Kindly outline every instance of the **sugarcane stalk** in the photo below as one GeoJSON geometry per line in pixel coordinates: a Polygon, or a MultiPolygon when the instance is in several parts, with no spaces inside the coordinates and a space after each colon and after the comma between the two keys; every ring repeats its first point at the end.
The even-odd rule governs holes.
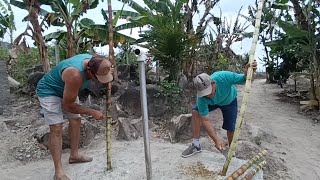
{"type": "Polygon", "coordinates": [[[262,169],[263,166],[266,165],[266,161],[262,161],[259,165],[258,163],[258,166],[244,176],[241,180],[252,180],[253,177],[257,174],[260,169],[262,169]]]}
{"type": "Polygon", "coordinates": [[[249,95],[251,87],[252,75],[253,77],[253,71],[252,64],[255,58],[255,54],[256,48],[259,32],[260,27],[262,10],[263,6],[264,0],[260,0],[258,5],[258,9],[255,24],[255,30],[253,35],[253,39],[250,52],[248,53],[250,54],[249,61],[250,66],[249,66],[246,77],[245,91],[244,94],[240,111],[237,122],[236,129],[234,133],[233,139],[228,152],[227,158],[223,167],[223,170],[221,171],[220,175],[225,176],[232,158],[235,151],[237,145],[241,127],[244,119],[244,117],[246,110],[249,97],[249,95]]]}
{"type": "Polygon", "coordinates": [[[268,151],[264,150],[260,152],[250,160],[246,163],[243,165],[229,176],[229,177],[225,179],[227,180],[235,180],[249,169],[250,167],[264,156],[268,153],[266,152],[268,151]]]}
{"type": "MultiPolygon", "coordinates": [[[[106,138],[107,158],[107,170],[112,170],[111,159],[111,117],[110,113],[111,109],[111,90],[112,84],[110,81],[107,85],[107,89],[106,106],[106,116],[107,120],[106,127],[106,138]]],[[[112,11],[111,0],[108,0],[108,5],[109,25],[109,60],[114,66],[114,60],[113,41],[113,26],[112,11]]]]}

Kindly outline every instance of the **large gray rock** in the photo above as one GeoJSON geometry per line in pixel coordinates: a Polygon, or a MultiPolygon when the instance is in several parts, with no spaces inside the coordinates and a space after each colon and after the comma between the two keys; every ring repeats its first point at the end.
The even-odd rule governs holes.
{"type": "Polygon", "coordinates": [[[17,48],[13,48],[9,50],[9,57],[13,59],[17,59],[18,57],[17,53],[18,55],[18,49],[17,48]]]}
{"type": "Polygon", "coordinates": [[[6,122],[0,122],[0,133],[4,132],[8,132],[8,129],[6,124],[4,123],[6,122]]]}
{"type": "MultiPolygon", "coordinates": [[[[169,131],[173,142],[185,141],[191,139],[192,139],[192,125],[191,127],[192,115],[190,114],[180,114],[182,115],[172,117],[172,118],[169,123],[169,131]]],[[[201,132],[200,130],[201,136],[206,136],[206,132],[205,132],[204,128],[201,128],[201,132]]]]}
{"type": "Polygon", "coordinates": [[[187,87],[188,86],[188,82],[187,78],[184,74],[180,74],[178,80],[178,86],[183,89],[187,87]]]}
{"type": "Polygon", "coordinates": [[[146,83],[149,84],[157,84],[157,83],[162,81],[166,79],[167,76],[168,78],[168,75],[164,74],[157,73],[152,71],[148,71],[146,74],[146,83]]]}
{"type": "MultiPolygon", "coordinates": [[[[94,138],[96,134],[100,132],[99,128],[88,121],[86,120],[82,120],[81,123],[80,131],[81,135],[80,140],[80,145],[81,147],[89,145],[94,138]]],[[[44,125],[40,127],[39,127],[35,133],[34,136],[38,141],[41,144],[48,148],[49,144],[49,127],[48,125],[44,125]]],[[[63,139],[63,143],[62,147],[63,149],[70,148],[70,140],[69,136],[68,131],[69,126],[67,124],[69,123],[66,123],[63,128],[63,133],[62,137],[63,139]]]]}
{"type": "MultiPolygon", "coordinates": [[[[126,112],[129,116],[136,118],[138,118],[142,116],[141,110],[140,89],[140,87],[136,87],[134,88],[129,88],[119,97],[118,101],[121,106],[122,106],[122,110],[126,112]]],[[[160,117],[164,115],[167,111],[168,107],[166,103],[166,99],[164,96],[160,95],[160,91],[158,90],[157,86],[151,85],[147,85],[147,97],[148,113],[149,117],[160,117]]]]}
{"type": "MultiPolygon", "coordinates": [[[[118,130],[117,139],[122,140],[129,140],[136,139],[143,136],[143,123],[142,118],[133,119],[129,118],[119,117],[118,122],[119,127],[118,130]]],[[[154,126],[152,122],[149,118],[149,128],[151,128],[154,126]]]]}
{"type": "Polygon", "coordinates": [[[118,73],[118,78],[122,80],[133,80],[138,79],[138,72],[137,74],[136,69],[138,68],[133,65],[120,65],[117,67],[118,73]]]}
{"type": "Polygon", "coordinates": [[[175,140],[180,138],[179,137],[179,136],[185,133],[189,127],[191,123],[192,115],[190,114],[182,114],[179,116],[174,116],[171,120],[169,124],[169,131],[171,135],[171,138],[175,140]]]}
{"type": "Polygon", "coordinates": [[[5,61],[1,60],[0,61],[0,93],[1,91],[0,100],[0,111],[4,109],[7,104],[8,106],[10,95],[10,86],[9,86],[7,70],[5,61]]]}

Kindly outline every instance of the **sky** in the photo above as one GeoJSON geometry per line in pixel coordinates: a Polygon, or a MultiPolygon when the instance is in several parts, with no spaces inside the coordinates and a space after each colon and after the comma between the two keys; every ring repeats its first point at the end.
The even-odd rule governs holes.
{"type": "MultiPolygon", "coordinates": [[[[235,20],[239,10],[242,6],[241,14],[248,16],[248,5],[254,6],[255,0],[221,0],[210,12],[216,16],[220,16],[220,8],[222,13],[222,17],[226,17],[227,20],[233,24],[235,20]]],[[[12,6],[15,18],[16,29],[17,29],[14,33],[14,37],[16,37],[24,31],[28,23],[21,21],[27,14],[27,10],[22,10],[16,7],[12,6]]],[[[93,20],[99,24],[104,24],[104,20],[101,14],[101,8],[107,10],[107,0],[104,0],[104,2],[100,2],[97,8],[88,11],[82,18],[89,18],[93,20]]],[[[250,50],[252,42],[252,39],[245,39],[240,42],[233,43],[231,47],[233,51],[237,54],[241,54],[248,53],[250,50]]],[[[255,55],[256,59],[258,63],[258,71],[264,71],[265,67],[264,67],[262,62],[259,61],[259,57],[261,60],[264,54],[263,45],[258,42],[255,55]]],[[[193,22],[194,28],[195,30],[201,17],[204,11],[204,8],[199,8],[199,14],[194,15],[193,22]]],[[[112,0],[112,10],[120,10],[124,4],[116,0],[112,0]]],[[[120,32],[135,38],[139,37],[138,29],[134,29],[131,35],[129,30],[124,30],[120,32]]],[[[59,28],[51,26],[44,31],[44,35],[54,32],[59,28]]],[[[107,54],[109,48],[105,47],[95,49],[99,52],[103,54],[107,54]]],[[[144,6],[143,0],[133,0],[142,6],[144,6]]],[[[27,41],[30,46],[33,46],[33,41],[29,38],[27,38],[27,41]]],[[[125,23],[127,21],[122,19],[118,21],[118,25],[125,23]]],[[[254,28],[253,26],[248,27],[248,32],[253,32],[254,28]]],[[[125,5],[124,9],[128,10],[132,10],[129,6],[125,5]]],[[[246,23],[245,19],[240,18],[240,23],[246,23]]],[[[9,41],[9,36],[5,36],[4,39],[5,41],[9,41]]],[[[50,9],[44,8],[48,11],[50,9]]]]}

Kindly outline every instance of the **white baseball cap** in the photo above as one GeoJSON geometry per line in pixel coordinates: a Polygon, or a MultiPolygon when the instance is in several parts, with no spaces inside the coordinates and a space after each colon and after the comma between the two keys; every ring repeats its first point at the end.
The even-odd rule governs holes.
{"type": "Polygon", "coordinates": [[[197,92],[197,96],[200,97],[206,96],[212,93],[212,85],[211,83],[213,82],[209,75],[205,73],[204,73],[197,75],[193,80],[194,86],[197,92]]]}

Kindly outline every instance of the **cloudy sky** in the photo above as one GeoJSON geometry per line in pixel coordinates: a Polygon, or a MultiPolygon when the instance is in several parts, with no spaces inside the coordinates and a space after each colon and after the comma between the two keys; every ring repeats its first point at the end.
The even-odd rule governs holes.
{"type": "MultiPolygon", "coordinates": [[[[227,18],[227,20],[233,24],[236,18],[238,11],[242,7],[241,15],[248,15],[248,6],[250,5],[254,6],[255,0],[220,0],[219,4],[210,12],[216,16],[220,16],[220,8],[222,12],[222,16],[227,18]]],[[[13,10],[15,17],[15,21],[17,30],[14,34],[14,38],[15,37],[24,31],[28,23],[21,21],[27,14],[27,10],[22,10],[13,6],[13,10]]],[[[91,19],[95,21],[96,23],[103,24],[104,22],[103,18],[101,14],[101,8],[107,10],[107,1],[101,2],[96,9],[90,10],[83,16],[91,19]]],[[[252,39],[245,39],[245,40],[233,44],[232,48],[236,54],[243,54],[249,52],[252,43],[252,39]]],[[[262,58],[264,53],[262,45],[258,43],[256,51],[256,59],[262,58]]],[[[124,4],[116,0],[112,0],[113,10],[120,10],[124,4]]],[[[193,20],[194,20],[195,29],[203,12],[205,8],[199,8],[200,13],[195,15],[193,20]]],[[[138,39],[138,31],[134,30],[132,34],[130,35],[129,30],[126,30],[121,33],[127,34],[138,39]]],[[[58,29],[55,27],[50,27],[49,29],[45,30],[44,35],[55,31],[58,29]]],[[[258,71],[264,70],[262,63],[258,61],[258,71]]],[[[140,4],[140,5],[144,6],[143,0],[136,0],[134,1],[140,4]]],[[[119,20],[118,25],[127,22],[124,20],[119,20]]],[[[27,39],[30,46],[32,46],[32,39],[27,39]]],[[[247,31],[253,31],[255,27],[251,26],[247,31]]],[[[106,51],[106,49],[102,48],[98,48],[97,51],[106,51]]],[[[240,23],[245,23],[245,19],[240,19],[240,23]]],[[[132,10],[130,7],[126,6],[125,7],[126,10],[132,10]]],[[[9,40],[9,36],[5,36],[5,41],[9,40]]]]}

